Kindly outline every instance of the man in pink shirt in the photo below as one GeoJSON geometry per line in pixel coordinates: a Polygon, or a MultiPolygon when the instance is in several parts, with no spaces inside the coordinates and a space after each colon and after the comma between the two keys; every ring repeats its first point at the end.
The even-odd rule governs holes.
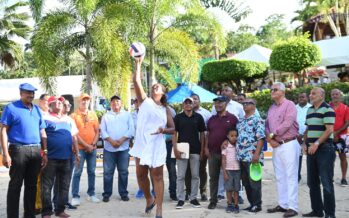
{"type": "Polygon", "coordinates": [[[278,198],[278,206],[267,210],[267,213],[284,212],[283,217],[292,217],[298,215],[298,168],[299,162],[300,146],[296,138],[298,134],[297,111],[294,103],[285,98],[285,87],[283,83],[274,83],[271,89],[271,96],[274,102],[274,104],[269,109],[266,121],[266,134],[268,143],[273,147],[273,165],[277,184],[278,198]]]}

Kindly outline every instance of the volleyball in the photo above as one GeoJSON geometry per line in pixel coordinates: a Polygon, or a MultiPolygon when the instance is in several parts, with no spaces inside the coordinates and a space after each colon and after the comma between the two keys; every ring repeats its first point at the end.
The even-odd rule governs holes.
{"type": "Polygon", "coordinates": [[[133,43],[132,43],[129,50],[130,54],[131,57],[136,58],[141,57],[145,55],[146,49],[144,45],[140,42],[135,42],[133,43]]]}

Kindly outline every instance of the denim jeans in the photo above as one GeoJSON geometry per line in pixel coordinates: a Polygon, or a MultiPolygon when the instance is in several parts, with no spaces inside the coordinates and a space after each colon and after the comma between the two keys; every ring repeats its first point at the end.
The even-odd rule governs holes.
{"type": "Polygon", "coordinates": [[[172,148],[172,142],[170,141],[166,141],[167,154],[166,163],[167,171],[168,169],[169,186],[168,190],[169,190],[170,197],[174,197],[178,196],[176,194],[177,187],[176,183],[177,181],[176,164],[176,160],[175,158],[171,158],[172,148]]]}
{"type": "Polygon", "coordinates": [[[335,216],[335,196],[333,183],[334,169],[334,164],[336,156],[335,151],[335,146],[331,143],[322,143],[314,155],[307,155],[307,173],[308,186],[310,190],[311,207],[314,212],[321,215],[325,210],[325,214],[328,215],[335,216]],[[322,183],[323,189],[323,196],[324,202],[322,199],[320,187],[320,182],[322,183]]]}
{"type": "Polygon", "coordinates": [[[71,160],[69,159],[64,160],[54,159],[48,159],[47,167],[43,168],[41,181],[42,181],[41,187],[42,191],[42,197],[41,195],[42,201],[42,216],[49,215],[53,215],[52,208],[51,193],[56,178],[56,180],[58,190],[57,207],[55,207],[55,214],[57,215],[64,212],[65,208],[66,200],[69,193],[69,188],[71,177],[71,160]]]}
{"type": "MultiPolygon", "coordinates": [[[[59,178],[56,177],[55,180],[54,184],[53,193],[54,193],[52,201],[53,201],[55,209],[56,208],[58,208],[58,201],[59,195],[58,184],[59,178]]],[[[72,174],[74,169],[74,165],[75,157],[73,154],[72,157],[70,160],[70,176],[72,179],[72,174]]],[[[66,205],[69,201],[69,195],[70,194],[66,195],[66,199],[63,201],[67,202],[65,203],[66,205]]]]}
{"type": "Polygon", "coordinates": [[[90,153],[88,153],[83,150],[79,150],[80,156],[80,162],[79,167],[75,167],[74,174],[73,172],[72,187],[72,197],[75,198],[80,198],[79,192],[79,188],[81,175],[81,173],[82,175],[85,159],[87,164],[88,184],[88,188],[87,193],[90,197],[95,195],[95,179],[96,159],[96,154],[97,154],[96,150],[92,150],[94,151],[90,153]]]}
{"type": "Polygon", "coordinates": [[[8,218],[19,218],[19,204],[21,189],[24,179],[24,218],[35,218],[35,203],[37,187],[36,185],[39,172],[41,167],[40,146],[19,146],[10,144],[9,149],[9,153],[12,160],[12,165],[9,172],[10,178],[8,187],[7,200],[7,214],[8,218]]]}
{"type": "Polygon", "coordinates": [[[212,152],[208,160],[209,171],[210,179],[209,181],[210,185],[210,202],[215,203],[219,202],[218,201],[217,197],[218,191],[219,181],[219,177],[221,166],[221,154],[213,153],[212,152]]]}
{"type": "Polygon", "coordinates": [[[240,162],[241,176],[242,183],[245,188],[246,192],[247,198],[251,206],[254,206],[261,207],[262,201],[262,189],[261,180],[257,181],[253,181],[250,177],[250,167],[251,163],[249,162],[240,162]]]}
{"type": "Polygon", "coordinates": [[[118,190],[120,197],[124,197],[128,196],[127,185],[128,187],[128,177],[129,171],[128,173],[129,159],[129,149],[123,151],[111,152],[108,151],[104,149],[103,158],[103,162],[104,176],[103,174],[104,182],[104,188],[103,197],[108,197],[108,198],[112,195],[113,185],[113,180],[115,168],[116,166],[118,173],[118,190]]]}

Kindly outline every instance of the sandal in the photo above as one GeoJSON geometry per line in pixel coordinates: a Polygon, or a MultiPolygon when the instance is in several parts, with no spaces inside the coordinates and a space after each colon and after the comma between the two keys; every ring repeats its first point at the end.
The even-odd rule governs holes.
{"type": "Polygon", "coordinates": [[[151,211],[155,206],[156,205],[155,200],[154,201],[151,205],[146,207],[145,209],[145,213],[147,214],[151,212],[151,211]]]}

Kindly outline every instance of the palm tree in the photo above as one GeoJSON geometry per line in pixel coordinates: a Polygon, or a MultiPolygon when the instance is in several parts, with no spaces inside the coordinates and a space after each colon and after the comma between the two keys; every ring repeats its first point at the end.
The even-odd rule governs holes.
{"type": "Polygon", "coordinates": [[[244,1],[234,0],[200,0],[201,4],[206,8],[219,8],[228,14],[231,18],[237,22],[244,18],[249,14],[251,13],[251,9],[248,6],[244,5],[244,1]]]}
{"type": "Polygon", "coordinates": [[[4,0],[0,0],[0,7],[1,5],[0,14],[0,63],[8,67],[12,68],[19,65],[23,59],[23,53],[21,45],[15,41],[15,37],[20,38],[27,39],[30,29],[25,22],[31,17],[25,12],[20,13],[17,11],[20,7],[28,5],[24,2],[18,2],[7,6],[4,0]]]}
{"type": "Polygon", "coordinates": [[[125,17],[128,17],[131,10],[131,5],[114,1],[102,0],[91,0],[85,1],[71,0],[65,2],[66,8],[53,10],[40,19],[34,32],[32,39],[32,44],[33,54],[38,66],[38,73],[48,92],[55,92],[55,82],[54,78],[62,74],[64,67],[68,66],[71,59],[71,55],[79,53],[84,60],[85,64],[86,81],[85,90],[83,90],[92,95],[92,84],[95,80],[107,98],[117,92],[126,100],[128,84],[123,81],[128,81],[131,71],[129,56],[127,53],[127,46],[120,29],[126,24],[122,22],[125,17]]]}

